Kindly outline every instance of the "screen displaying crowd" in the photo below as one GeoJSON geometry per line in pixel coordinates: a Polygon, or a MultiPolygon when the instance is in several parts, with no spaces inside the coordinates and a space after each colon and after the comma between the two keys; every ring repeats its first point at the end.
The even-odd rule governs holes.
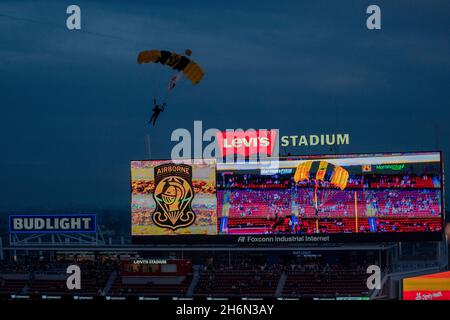
{"type": "Polygon", "coordinates": [[[201,234],[206,235],[288,235],[397,233],[435,233],[443,231],[442,184],[442,171],[441,156],[439,152],[422,152],[418,153],[331,155],[300,157],[280,160],[277,168],[268,170],[264,162],[254,162],[193,166],[193,209],[196,214],[195,223],[187,228],[179,228],[174,232],[155,227],[152,222],[155,209],[155,202],[152,195],[155,189],[153,169],[162,162],[138,161],[132,163],[132,219],[133,235],[201,234]]]}
{"type": "Polygon", "coordinates": [[[298,165],[311,159],[288,160],[280,163],[279,173],[261,175],[262,169],[255,165],[231,171],[229,167],[218,171],[217,184],[218,215],[221,221],[220,232],[230,234],[302,234],[355,233],[418,232],[442,232],[442,184],[440,154],[436,153],[396,155],[386,154],[373,156],[361,155],[353,155],[346,158],[323,158],[313,161],[326,161],[342,167],[349,173],[344,188],[336,188],[330,181],[329,176],[333,173],[327,172],[322,179],[316,179],[316,172],[310,172],[307,179],[296,181],[293,173],[298,165]]]}

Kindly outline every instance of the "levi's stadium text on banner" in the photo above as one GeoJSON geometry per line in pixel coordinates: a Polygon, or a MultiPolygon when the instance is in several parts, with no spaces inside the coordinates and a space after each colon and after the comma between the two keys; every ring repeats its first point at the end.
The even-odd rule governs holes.
{"type": "Polygon", "coordinates": [[[268,169],[263,161],[254,161],[227,163],[217,163],[213,160],[185,160],[175,163],[169,161],[131,161],[132,202],[132,234],[134,243],[223,243],[245,245],[293,245],[307,243],[349,242],[360,241],[393,241],[440,240],[443,230],[443,206],[442,201],[443,187],[441,153],[437,152],[418,152],[414,153],[393,153],[302,156],[280,159],[277,169],[268,169]]]}

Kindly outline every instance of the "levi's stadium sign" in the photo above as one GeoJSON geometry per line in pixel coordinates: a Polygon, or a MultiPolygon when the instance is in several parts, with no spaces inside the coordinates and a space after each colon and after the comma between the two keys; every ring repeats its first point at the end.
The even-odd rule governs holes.
{"type": "Polygon", "coordinates": [[[240,155],[246,157],[254,155],[264,155],[270,157],[274,154],[274,150],[277,139],[277,130],[248,130],[246,131],[233,131],[217,132],[216,137],[219,149],[222,157],[226,157],[228,155],[240,155]]]}
{"type": "Polygon", "coordinates": [[[63,234],[72,233],[96,233],[96,214],[70,214],[68,215],[9,215],[9,229],[10,233],[59,233],[63,234]]]}
{"type": "Polygon", "coordinates": [[[310,148],[327,146],[350,145],[350,135],[346,133],[320,134],[304,135],[280,135],[280,129],[232,129],[220,130],[216,128],[210,128],[204,131],[202,121],[194,121],[194,130],[190,130],[186,128],[178,128],[173,131],[171,135],[171,141],[178,142],[172,149],[171,154],[171,160],[175,161],[193,159],[216,159],[220,164],[224,159],[226,163],[236,162],[235,157],[239,160],[245,160],[239,158],[247,158],[261,161],[266,160],[273,164],[279,156],[280,147],[289,147],[310,148]],[[206,147],[203,143],[207,143],[206,147]]]}
{"type": "Polygon", "coordinates": [[[350,140],[349,134],[323,134],[319,135],[281,136],[278,135],[278,129],[267,130],[263,129],[257,130],[250,129],[246,131],[238,130],[217,131],[216,134],[217,143],[222,157],[230,155],[240,155],[246,157],[254,155],[270,157],[278,157],[277,149],[279,142],[282,147],[321,146],[348,145],[350,140]]]}

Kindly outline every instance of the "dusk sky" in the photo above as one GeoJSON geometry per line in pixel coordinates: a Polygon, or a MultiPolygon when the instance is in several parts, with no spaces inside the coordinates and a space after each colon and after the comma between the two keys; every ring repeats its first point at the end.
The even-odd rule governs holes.
{"type": "MultiPolygon", "coordinates": [[[[14,1],[2,0],[0,4],[0,151],[0,210],[4,212],[37,209],[85,210],[90,208],[127,209],[130,201],[130,160],[146,158],[145,136],[150,135],[152,158],[168,158],[175,143],[170,141],[171,132],[179,127],[193,131],[193,120],[202,120],[204,128],[256,128],[279,129],[281,135],[350,133],[350,145],[338,147],[340,153],[363,152],[443,150],[445,159],[450,151],[450,40],[450,1],[223,1],[217,4],[210,1],[14,1]],[[136,64],[136,56],[142,50],[165,49],[181,52],[188,48],[193,51],[192,58],[205,69],[205,77],[199,85],[184,84],[174,90],[166,108],[154,127],[148,126],[156,80],[160,75],[154,66],[136,64]],[[82,31],[69,31],[66,27],[66,9],[71,3],[81,6],[82,31]],[[366,28],[366,8],[371,4],[380,5],[382,13],[382,29],[371,31],[366,28]]],[[[329,147],[293,147],[289,151],[293,154],[327,153],[329,147]]],[[[172,74],[169,70],[161,76],[168,80],[172,74]]]]}

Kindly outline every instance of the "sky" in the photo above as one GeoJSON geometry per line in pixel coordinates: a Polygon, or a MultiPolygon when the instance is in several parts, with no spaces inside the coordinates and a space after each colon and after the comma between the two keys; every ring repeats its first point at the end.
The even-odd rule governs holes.
{"type": "MultiPolygon", "coordinates": [[[[130,160],[147,158],[145,138],[150,137],[152,158],[167,159],[175,143],[170,141],[172,131],[178,128],[193,130],[193,121],[202,120],[204,128],[256,128],[279,129],[281,135],[350,133],[350,145],[338,147],[341,153],[435,150],[450,152],[449,130],[450,72],[450,2],[446,1],[220,1],[67,1],[6,1],[0,2],[0,169],[0,211],[53,210],[128,209],[130,201],[130,160]],[[193,52],[192,58],[205,69],[205,77],[199,85],[183,84],[173,92],[155,127],[148,126],[153,95],[160,92],[172,74],[149,65],[138,65],[135,60],[139,51],[161,48],[182,52],[189,47],[193,52]],[[382,29],[371,31],[366,28],[366,9],[371,3],[381,6],[382,29]],[[82,30],[70,32],[66,27],[66,8],[72,4],[80,5],[82,30]]],[[[324,147],[293,147],[288,152],[301,155],[328,152],[324,147]]]]}

